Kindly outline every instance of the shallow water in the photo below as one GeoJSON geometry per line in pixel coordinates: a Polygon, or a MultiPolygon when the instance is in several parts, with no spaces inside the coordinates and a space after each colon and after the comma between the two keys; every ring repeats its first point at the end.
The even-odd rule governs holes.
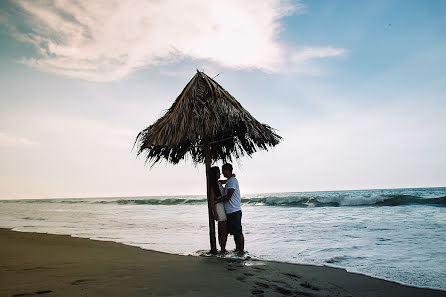
{"type": "MultiPolygon", "coordinates": [[[[417,286],[446,289],[446,205],[442,197],[446,197],[446,188],[412,189],[295,193],[278,193],[244,196],[242,220],[247,250],[252,257],[287,262],[337,266],[353,271],[417,286]]],[[[0,201],[0,226],[20,231],[29,231],[65,234],[102,240],[111,240],[150,249],[174,253],[196,255],[198,251],[208,248],[209,242],[206,204],[201,196],[183,197],[137,197],[0,201]]],[[[230,238],[228,248],[233,250],[234,244],[230,238]]]]}

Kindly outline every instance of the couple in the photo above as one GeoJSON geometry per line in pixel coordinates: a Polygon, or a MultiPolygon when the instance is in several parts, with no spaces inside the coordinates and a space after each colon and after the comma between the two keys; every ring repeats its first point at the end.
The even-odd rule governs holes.
{"type": "Polygon", "coordinates": [[[222,172],[226,180],[219,180],[220,176],[220,169],[216,166],[210,168],[210,183],[211,191],[210,200],[212,207],[215,221],[218,221],[218,238],[221,249],[221,253],[226,253],[226,245],[228,233],[234,236],[234,240],[236,245],[236,252],[238,256],[244,256],[244,237],[242,231],[241,219],[242,217],[240,192],[238,182],[233,173],[233,168],[231,164],[227,163],[222,166],[222,172]],[[222,184],[226,186],[223,188],[222,184]]]}

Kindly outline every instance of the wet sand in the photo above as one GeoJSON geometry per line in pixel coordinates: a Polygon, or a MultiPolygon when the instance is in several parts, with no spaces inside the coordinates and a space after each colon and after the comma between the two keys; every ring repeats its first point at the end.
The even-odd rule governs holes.
{"type": "Polygon", "coordinates": [[[182,256],[152,251],[107,241],[99,241],[68,236],[39,233],[17,232],[0,228],[0,296],[164,296],[314,296],[366,296],[375,297],[418,296],[446,296],[446,291],[442,291],[412,287],[349,272],[336,268],[262,261],[245,261],[212,257],[182,256]]]}

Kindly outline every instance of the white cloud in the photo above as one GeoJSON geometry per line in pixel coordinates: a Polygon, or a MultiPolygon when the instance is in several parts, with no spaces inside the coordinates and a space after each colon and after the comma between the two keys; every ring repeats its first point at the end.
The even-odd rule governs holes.
{"type": "Polygon", "coordinates": [[[9,148],[12,147],[19,147],[29,145],[36,144],[37,142],[21,136],[18,136],[12,133],[2,132],[0,132],[0,148],[3,147],[9,148]]]}
{"type": "Polygon", "coordinates": [[[326,47],[306,47],[296,51],[291,57],[292,61],[299,64],[308,62],[309,61],[316,58],[326,58],[331,57],[342,56],[346,54],[346,50],[345,49],[330,47],[332,46],[328,46],[326,47]]]}
{"type": "Polygon", "coordinates": [[[339,55],[343,50],[330,47],[311,47],[301,50],[289,49],[280,42],[279,35],[283,28],[281,20],[284,16],[303,11],[303,6],[298,2],[292,3],[288,0],[246,1],[235,0],[221,1],[198,0],[192,1],[174,1],[134,0],[130,1],[102,0],[91,1],[85,0],[46,0],[42,1],[22,0],[14,0],[23,12],[22,19],[29,27],[28,33],[14,29],[13,34],[17,39],[34,44],[40,56],[36,58],[23,58],[21,62],[40,69],[82,79],[97,81],[108,81],[122,78],[131,72],[142,67],[166,65],[188,58],[207,61],[223,67],[238,69],[258,69],[268,72],[277,72],[287,65],[290,56],[299,62],[313,58],[339,55]]]}

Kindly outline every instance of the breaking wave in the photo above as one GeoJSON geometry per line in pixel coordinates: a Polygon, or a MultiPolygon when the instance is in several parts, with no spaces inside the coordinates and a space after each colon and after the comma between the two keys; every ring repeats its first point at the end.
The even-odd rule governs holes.
{"type": "MultiPolygon", "coordinates": [[[[283,193],[265,194],[253,196],[248,195],[241,199],[242,205],[263,206],[298,207],[333,207],[356,206],[392,206],[415,205],[427,205],[441,207],[446,207],[446,197],[443,190],[436,195],[431,192],[426,194],[404,193],[382,193],[372,190],[366,190],[364,191],[315,192],[283,193]]],[[[207,204],[206,198],[202,196],[158,197],[141,197],[117,197],[77,198],[43,199],[9,200],[0,200],[0,203],[51,203],[74,204],[100,204],[123,205],[162,205],[166,206],[175,205],[188,205],[207,204]]]]}
{"type": "MultiPolygon", "coordinates": [[[[370,197],[356,196],[338,196],[322,197],[312,196],[308,197],[302,196],[293,196],[283,197],[273,196],[253,198],[243,198],[241,201],[243,205],[268,206],[301,207],[329,207],[352,206],[390,206],[413,205],[423,205],[446,206],[446,197],[430,198],[425,198],[408,195],[378,195],[370,197]]],[[[112,201],[101,201],[97,203],[114,203],[126,205],[126,204],[147,205],[178,205],[183,204],[187,205],[198,204],[206,204],[206,198],[197,199],[169,198],[171,199],[123,199],[112,201]]]]}
{"type": "Polygon", "coordinates": [[[99,203],[108,203],[127,204],[131,204],[152,205],[169,205],[190,204],[199,204],[206,203],[207,199],[192,199],[174,198],[170,198],[168,199],[124,199],[108,202],[102,202],[102,201],[99,203]]]}
{"type": "Polygon", "coordinates": [[[243,204],[253,205],[280,206],[309,207],[323,207],[356,206],[394,206],[418,204],[429,205],[441,205],[446,206],[446,197],[432,198],[424,198],[407,195],[378,195],[370,197],[353,196],[312,197],[266,197],[260,198],[242,199],[243,204]]]}

